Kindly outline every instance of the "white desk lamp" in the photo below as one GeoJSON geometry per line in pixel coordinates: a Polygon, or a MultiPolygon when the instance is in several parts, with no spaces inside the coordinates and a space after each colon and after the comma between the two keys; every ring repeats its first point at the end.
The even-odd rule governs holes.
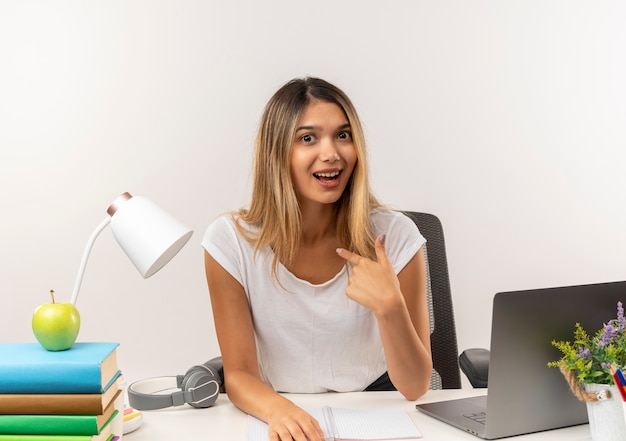
{"type": "Polygon", "coordinates": [[[128,193],[124,193],[111,204],[107,211],[108,215],[91,235],[83,255],[70,303],[55,304],[53,292],[51,289],[52,303],[44,304],[35,309],[32,320],[32,328],[36,338],[43,347],[50,351],[61,351],[71,348],[77,338],[80,327],[80,316],[75,306],[90,252],[96,239],[106,226],[110,224],[115,238],[119,244],[144,278],[150,277],[168,262],[187,243],[193,232],[147,198],[132,196],[128,193]]]}
{"type": "Polygon", "coordinates": [[[83,255],[71,299],[72,305],[76,304],[86,265],[90,252],[96,239],[106,226],[110,224],[115,238],[144,279],[150,277],[171,260],[188,241],[193,232],[150,200],[140,196],[133,197],[128,193],[124,193],[114,200],[107,210],[108,215],[95,230],[89,239],[83,255]]]}

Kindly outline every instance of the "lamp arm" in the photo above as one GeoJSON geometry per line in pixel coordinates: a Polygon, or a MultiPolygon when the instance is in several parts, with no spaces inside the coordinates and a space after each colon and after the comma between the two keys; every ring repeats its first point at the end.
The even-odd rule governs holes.
{"type": "Polygon", "coordinates": [[[78,274],[75,283],[73,293],[71,299],[71,303],[75,306],[86,266],[88,258],[92,248],[95,241],[98,236],[111,221],[111,217],[107,216],[105,220],[96,228],[90,237],[85,248],[80,265],[78,274]]]}

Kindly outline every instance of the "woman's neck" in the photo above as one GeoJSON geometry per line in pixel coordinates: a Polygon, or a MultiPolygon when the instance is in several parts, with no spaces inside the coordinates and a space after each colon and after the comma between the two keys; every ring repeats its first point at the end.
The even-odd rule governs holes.
{"type": "Polygon", "coordinates": [[[308,207],[302,210],[302,230],[301,245],[312,245],[318,242],[327,240],[336,237],[336,214],[333,205],[317,205],[314,207],[308,207]]]}
{"type": "Polygon", "coordinates": [[[314,284],[320,284],[332,279],[336,274],[340,272],[345,264],[344,260],[338,256],[335,250],[339,245],[338,241],[335,208],[331,205],[317,205],[312,209],[308,207],[302,211],[302,234],[295,258],[286,268],[297,277],[314,284]]]}

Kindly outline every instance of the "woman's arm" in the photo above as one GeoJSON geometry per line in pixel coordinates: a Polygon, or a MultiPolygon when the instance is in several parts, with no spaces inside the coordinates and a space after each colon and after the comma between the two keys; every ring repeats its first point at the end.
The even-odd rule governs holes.
{"type": "Polygon", "coordinates": [[[231,401],[243,411],[268,423],[270,440],[322,441],[323,434],[317,421],[307,413],[279,394],[262,381],[258,367],[252,319],[247,297],[242,286],[205,251],[205,268],[216,330],[225,373],[224,378],[226,390],[231,401]]]}
{"type": "Polygon", "coordinates": [[[377,319],[385,354],[389,376],[395,387],[409,400],[415,400],[424,394],[429,388],[432,371],[432,357],[430,345],[430,329],[426,289],[426,274],[423,250],[419,250],[411,260],[400,272],[397,277],[386,254],[384,246],[384,236],[379,236],[376,240],[377,263],[368,259],[342,249],[337,250],[340,255],[353,265],[346,293],[350,298],[372,310],[377,319]]]}

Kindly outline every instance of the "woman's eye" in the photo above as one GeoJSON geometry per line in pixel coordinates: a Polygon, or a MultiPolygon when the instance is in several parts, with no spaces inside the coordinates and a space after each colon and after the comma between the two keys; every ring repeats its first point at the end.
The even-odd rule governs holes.
{"type": "Polygon", "coordinates": [[[314,136],[310,134],[305,134],[307,135],[304,135],[300,138],[302,142],[308,143],[312,142],[314,140],[314,136]]]}
{"type": "Polygon", "coordinates": [[[347,131],[343,131],[338,134],[338,138],[342,140],[350,140],[351,138],[351,133],[347,131]]]}

